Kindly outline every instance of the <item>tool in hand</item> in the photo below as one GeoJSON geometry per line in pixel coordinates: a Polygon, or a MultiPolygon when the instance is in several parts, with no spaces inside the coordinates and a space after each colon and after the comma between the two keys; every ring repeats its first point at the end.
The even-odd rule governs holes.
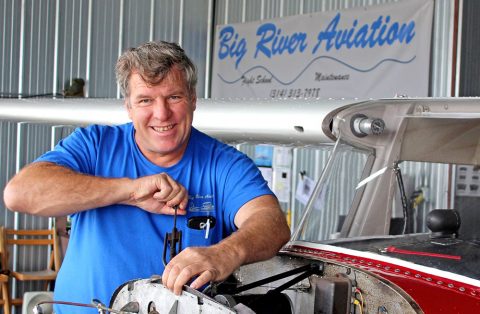
{"type": "Polygon", "coordinates": [[[174,205],[176,206],[173,206],[174,212],[174,222],[172,232],[170,233],[167,232],[164,239],[163,258],[163,263],[165,267],[167,263],[166,259],[167,243],[170,245],[170,256],[169,260],[173,259],[182,249],[181,245],[182,237],[182,232],[177,229],[176,226],[177,215],[178,205],[174,205]],[[178,252],[177,249],[177,243],[178,245],[178,252]]]}

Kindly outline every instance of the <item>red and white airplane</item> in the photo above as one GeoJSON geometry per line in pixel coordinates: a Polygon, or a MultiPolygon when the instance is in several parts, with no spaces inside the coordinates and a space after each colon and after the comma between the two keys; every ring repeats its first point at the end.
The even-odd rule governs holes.
{"type": "Polygon", "coordinates": [[[234,106],[226,102],[199,100],[194,125],[205,132],[228,141],[254,141],[302,146],[329,142],[334,143],[328,160],[288,244],[271,260],[243,266],[227,281],[210,286],[204,291],[195,291],[186,286],[181,296],[176,297],[162,285],[159,277],[133,281],[119,287],[109,303],[110,312],[137,313],[449,313],[480,313],[480,206],[477,194],[480,182],[480,98],[398,98],[393,99],[358,101],[237,101],[234,106]],[[426,175],[439,175],[435,168],[447,173],[448,184],[437,188],[436,195],[449,194],[450,202],[429,199],[428,189],[418,190],[407,187],[412,177],[428,182],[426,175]],[[425,202],[440,205],[421,210],[425,202]]]}

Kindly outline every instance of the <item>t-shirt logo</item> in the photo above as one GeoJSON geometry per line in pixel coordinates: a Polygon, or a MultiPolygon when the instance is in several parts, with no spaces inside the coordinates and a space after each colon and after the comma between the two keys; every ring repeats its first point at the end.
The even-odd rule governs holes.
{"type": "Polygon", "coordinates": [[[197,194],[195,195],[189,195],[189,203],[188,210],[191,212],[211,212],[215,211],[215,206],[213,202],[213,195],[208,194],[206,195],[201,195],[197,194]]]}

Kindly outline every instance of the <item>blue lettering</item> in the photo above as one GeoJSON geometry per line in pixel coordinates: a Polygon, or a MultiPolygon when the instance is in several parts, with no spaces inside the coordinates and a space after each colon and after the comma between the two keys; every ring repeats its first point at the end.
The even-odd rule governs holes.
{"type": "Polygon", "coordinates": [[[341,46],[345,45],[346,43],[347,38],[346,37],[348,36],[348,32],[344,31],[339,31],[338,36],[336,36],[335,41],[335,46],[337,50],[341,48],[341,46]]]}
{"type": "Polygon", "coordinates": [[[285,38],[284,36],[280,36],[281,33],[281,29],[278,29],[276,33],[276,35],[273,39],[272,46],[272,52],[274,55],[277,54],[282,54],[284,50],[285,44],[285,38]]]}
{"type": "Polygon", "coordinates": [[[254,58],[257,58],[258,53],[261,52],[266,56],[271,59],[271,53],[270,49],[265,45],[269,42],[270,42],[275,35],[276,27],[274,24],[270,23],[266,23],[266,24],[261,25],[257,30],[256,36],[261,36],[261,39],[257,42],[256,49],[254,56],[254,58]]]}
{"type": "Polygon", "coordinates": [[[415,35],[415,23],[416,22],[412,21],[407,25],[403,24],[400,29],[398,36],[400,42],[403,42],[405,39],[405,43],[409,44],[415,35]]]}
{"type": "Polygon", "coordinates": [[[394,22],[388,31],[386,38],[388,44],[391,45],[393,44],[397,36],[398,32],[398,23],[394,22]]]}
{"type": "Polygon", "coordinates": [[[294,54],[297,50],[303,52],[307,47],[306,38],[307,40],[307,34],[302,32],[298,33],[294,33],[291,35],[282,35],[282,30],[277,28],[275,24],[271,23],[265,23],[258,28],[256,35],[261,37],[257,43],[254,58],[256,58],[260,52],[270,59],[274,55],[282,55],[285,51],[289,54],[294,54]]]}
{"type": "Polygon", "coordinates": [[[371,32],[368,40],[370,49],[371,48],[374,47],[377,41],[376,37],[375,39],[375,34],[380,27],[382,22],[383,17],[381,16],[379,16],[377,20],[372,23],[370,28],[371,32]]]}
{"type": "Polygon", "coordinates": [[[219,37],[220,41],[219,45],[220,45],[219,49],[218,54],[219,59],[222,60],[228,57],[231,58],[236,57],[235,65],[237,69],[239,64],[247,52],[247,45],[245,38],[238,39],[238,35],[235,30],[232,26],[227,26],[220,31],[219,37]]]}
{"type": "Polygon", "coordinates": [[[336,29],[338,25],[340,18],[340,13],[337,13],[337,14],[332,20],[324,31],[319,32],[318,36],[317,37],[318,41],[312,52],[314,55],[319,48],[320,48],[322,41],[326,41],[325,47],[326,45],[325,50],[328,51],[332,48],[333,44],[331,42],[334,37],[335,39],[336,33],[336,29]]]}
{"type": "Polygon", "coordinates": [[[354,42],[354,46],[356,47],[360,47],[364,48],[368,43],[366,39],[367,39],[368,30],[369,28],[367,24],[363,25],[355,35],[354,42]]]}
{"type": "Polygon", "coordinates": [[[337,13],[324,30],[319,32],[317,38],[317,42],[312,51],[313,55],[321,48],[324,43],[326,52],[334,48],[338,51],[344,47],[348,49],[355,48],[372,48],[376,46],[383,46],[384,44],[393,45],[397,42],[402,43],[409,44],[415,36],[415,22],[411,21],[407,23],[400,24],[399,22],[394,22],[390,24],[390,16],[384,17],[380,16],[370,24],[367,23],[360,26],[358,20],[354,20],[351,28],[342,29],[338,29],[338,25],[340,24],[341,14],[337,13]]]}
{"type": "Polygon", "coordinates": [[[352,37],[354,35],[354,31],[358,23],[358,21],[356,20],[354,20],[352,27],[348,32],[348,37],[347,35],[345,41],[348,49],[349,49],[353,46],[353,42],[352,37]]]}
{"type": "Polygon", "coordinates": [[[384,34],[387,26],[386,25],[390,20],[390,16],[387,16],[385,20],[385,24],[381,26],[379,34],[378,39],[379,46],[383,46],[386,40],[387,39],[383,37],[384,34]]]}

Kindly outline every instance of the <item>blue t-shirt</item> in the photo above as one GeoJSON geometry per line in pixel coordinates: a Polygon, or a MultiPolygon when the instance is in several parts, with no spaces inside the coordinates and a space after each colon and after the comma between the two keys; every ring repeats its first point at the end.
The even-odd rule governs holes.
{"type": "MultiPolygon", "coordinates": [[[[144,157],[135,142],[133,125],[130,123],[118,126],[92,126],[80,128],[59,143],[54,150],[43,155],[35,161],[50,161],[82,173],[111,178],[136,178],[163,172],[167,173],[187,189],[189,196],[187,215],[177,217],[177,229],[182,232],[182,248],[190,246],[204,246],[216,243],[236,230],[234,218],[239,208],[247,202],[259,196],[272,193],[254,163],[242,153],[192,128],[188,145],[183,157],[176,165],[166,168],[159,167],[144,157]],[[214,217],[215,223],[207,232],[203,217],[214,217]]],[[[164,236],[173,229],[173,216],[149,213],[137,207],[125,205],[112,205],[71,214],[72,225],[68,249],[55,283],[55,300],[88,303],[95,298],[108,305],[115,289],[126,281],[139,278],[147,278],[155,274],[162,274],[164,269],[162,261],[164,236]]],[[[95,309],[64,306],[56,306],[56,313],[96,313],[95,309]]]]}

